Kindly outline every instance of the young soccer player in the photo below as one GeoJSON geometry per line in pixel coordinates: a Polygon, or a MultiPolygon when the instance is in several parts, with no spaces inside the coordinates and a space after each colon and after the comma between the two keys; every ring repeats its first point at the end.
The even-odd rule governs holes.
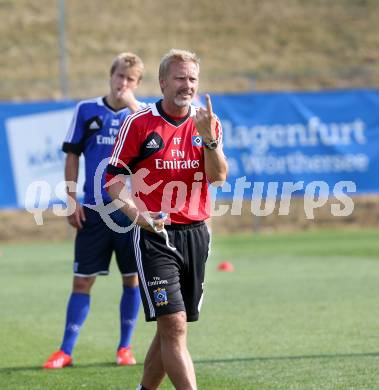
{"type": "MultiPolygon", "coordinates": [[[[72,354],[80,331],[87,317],[90,307],[90,292],[97,275],[108,275],[111,256],[115,252],[118,267],[122,275],[122,295],[120,305],[120,339],[116,354],[117,365],[132,365],[136,363],[131,348],[131,341],[140,305],[140,297],[138,285],[138,279],[131,238],[131,232],[121,234],[116,232],[104,222],[100,214],[95,194],[97,189],[101,198],[101,203],[106,204],[112,201],[104,188],[105,174],[98,181],[95,177],[96,169],[102,160],[109,158],[120,126],[128,115],[146,106],[135,99],[134,93],[140,82],[144,67],[143,63],[137,55],[130,53],[121,53],[114,60],[110,69],[110,89],[106,96],[80,102],[77,106],[63,146],[63,151],[67,153],[65,168],[65,178],[67,182],[74,182],[74,186],[67,185],[67,194],[75,203],[75,212],[68,217],[68,222],[77,229],[75,247],[73,289],[67,305],[66,320],[63,339],[60,348],[50,356],[44,364],[44,368],[59,369],[72,364],[72,354]],[[85,167],[84,206],[78,202],[76,196],[76,186],[79,168],[79,156],[84,155],[85,167]],[[98,182],[98,188],[94,186],[98,182]]],[[[132,222],[122,213],[118,211],[111,214],[112,219],[118,226],[127,228],[132,222]]]]}

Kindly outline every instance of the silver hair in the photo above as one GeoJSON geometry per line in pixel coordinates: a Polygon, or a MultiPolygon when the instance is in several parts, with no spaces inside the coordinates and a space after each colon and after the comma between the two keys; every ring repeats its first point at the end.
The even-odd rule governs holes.
{"type": "Polygon", "coordinates": [[[159,68],[159,80],[164,79],[167,75],[171,63],[176,62],[193,62],[200,69],[200,60],[195,53],[184,50],[178,49],[172,49],[162,57],[159,68]]]}

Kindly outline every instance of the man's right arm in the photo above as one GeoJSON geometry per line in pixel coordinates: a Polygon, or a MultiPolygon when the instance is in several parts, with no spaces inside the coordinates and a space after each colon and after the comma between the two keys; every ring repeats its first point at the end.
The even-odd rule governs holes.
{"type": "Polygon", "coordinates": [[[118,98],[123,101],[124,105],[130,109],[131,113],[134,113],[140,109],[139,103],[136,99],[132,90],[128,88],[124,91],[123,91],[118,94],[118,98]]]}
{"type": "MultiPolygon", "coordinates": [[[[134,197],[126,184],[126,176],[131,174],[128,164],[135,159],[139,157],[140,149],[142,142],[140,138],[141,134],[140,128],[135,125],[134,118],[128,124],[124,123],[119,131],[107,169],[106,178],[106,185],[108,193],[113,200],[121,201],[121,205],[120,209],[133,221],[143,228],[152,231],[151,223],[158,229],[162,229],[164,225],[164,220],[153,218],[153,222],[148,217],[148,210],[138,197],[134,197]]],[[[135,188],[135,182],[133,179],[131,182],[132,191],[139,192],[139,188],[135,188]]]]}
{"type": "Polygon", "coordinates": [[[65,174],[66,188],[67,196],[71,198],[71,202],[74,202],[74,212],[68,216],[68,220],[69,224],[76,228],[80,229],[83,227],[82,222],[85,221],[85,216],[83,208],[77,200],[77,185],[79,170],[79,159],[80,157],[76,154],[68,152],[66,157],[65,168],[65,174]]]}
{"type": "Polygon", "coordinates": [[[113,200],[117,200],[121,201],[121,205],[120,209],[123,213],[127,215],[130,220],[135,221],[136,224],[143,228],[152,232],[155,232],[153,225],[158,231],[164,228],[164,219],[160,218],[157,218],[153,215],[157,213],[150,214],[147,210],[141,211],[137,206],[133,198],[132,194],[128,190],[125,184],[125,175],[118,175],[114,176],[109,174],[106,175],[107,185],[107,190],[110,196],[113,200]]]}

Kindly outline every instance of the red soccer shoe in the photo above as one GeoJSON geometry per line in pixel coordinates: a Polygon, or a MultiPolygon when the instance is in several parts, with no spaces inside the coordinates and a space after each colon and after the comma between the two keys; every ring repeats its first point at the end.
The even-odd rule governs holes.
{"type": "Polygon", "coordinates": [[[43,367],[47,369],[58,369],[63,368],[67,366],[71,366],[72,364],[72,357],[64,352],[60,350],[59,350],[50,355],[46,362],[44,363],[43,367]]]}
{"type": "Polygon", "coordinates": [[[130,365],[134,365],[136,364],[136,360],[134,357],[130,347],[123,347],[118,350],[117,353],[116,361],[117,365],[123,366],[130,365]]]}

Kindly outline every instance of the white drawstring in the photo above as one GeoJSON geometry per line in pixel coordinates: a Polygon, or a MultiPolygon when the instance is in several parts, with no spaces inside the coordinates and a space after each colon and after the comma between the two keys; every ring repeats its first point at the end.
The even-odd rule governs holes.
{"type": "Polygon", "coordinates": [[[163,234],[165,238],[167,247],[174,251],[176,251],[176,247],[175,247],[170,244],[167,230],[164,227],[163,229],[159,231],[155,228],[154,229],[159,235],[159,233],[163,233],[163,234]]]}
{"type": "MultiPolygon", "coordinates": [[[[159,230],[158,230],[156,225],[155,227],[154,221],[151,216],[149,212],[144,212],[140,214],[145,218],[145,219],[149,225],[153,228],[156,233],[160,234],[162,233],[165,239],[166,245],[169,248],[174,251],[178,250],[174,246],[170,244],[167,230],[163,227],[163,229],[159,230]]],[[[163,220],[167,219],[167,214],[160,212],[158,215],[157,219],[163,219],[163,220]]]]}

